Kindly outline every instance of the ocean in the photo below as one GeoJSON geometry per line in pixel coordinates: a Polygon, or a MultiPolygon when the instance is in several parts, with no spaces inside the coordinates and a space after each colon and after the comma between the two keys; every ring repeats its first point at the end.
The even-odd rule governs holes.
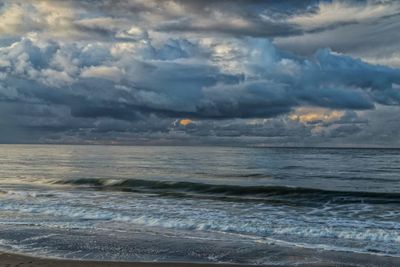
{"type": "Polygon", "coordinates": [[[0,250],[25,253],[40,256],[82,259],[133,261],[180,261],[248,263],[253,264],[276,263],[288,263],[287,255],[302,251],[345,252],[400,257],[400,149],[272,148],[209,147],[33,145],[0,145],[0,250]]]}

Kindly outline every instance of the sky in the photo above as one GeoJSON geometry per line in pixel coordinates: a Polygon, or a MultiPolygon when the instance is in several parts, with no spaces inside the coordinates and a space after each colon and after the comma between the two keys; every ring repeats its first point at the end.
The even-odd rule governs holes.
{"type": "Polygon", "coordinates": [[[1,0],[0,5],[0,143],[59,143],[110,144],[189,145],[302,146],[325,146],[400,147],[400,1],[380,0],[326,1],[306,0],[302,1],[242,0],[92,0],[1,0]]]}

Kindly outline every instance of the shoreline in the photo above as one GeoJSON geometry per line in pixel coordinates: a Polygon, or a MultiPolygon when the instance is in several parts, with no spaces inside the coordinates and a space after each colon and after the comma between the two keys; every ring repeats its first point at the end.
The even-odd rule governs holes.
{"type": "MultiPolygon", "coordinates": [[[[70,259],[49,258],[45,257],[33,256],[22,254],[6,252],[0,252],[0,267],[71,267],[251,267],[258,266],[263,267],[278,266],[276,265],[253,265],[239,264],[217,263],[182,262],[135,262],[113,261],[80,260],[70,259]]],[[[327,265],[314,265],[317,266],[329,266],[327,265]]],[[[278,265],[281,266],[290,266],[288,265],[278,265]]],[[[297,266],[303,266],[302,264],[297,266]]]]}
{"type": "MultiPolygon", "coordinates": [[[[0,267],[34,267],[38,266],[43,267],[109,267],[177,267],[207,267],[211,266],[224,267],[250,267],[255,265],[227,264],[210,263],[172,262],[136,262],[114,261],[79,260],[71,259],[50,258],[46,257],[32,256],[23,254],[4,252],[0,252],[0,267]]],[[[269,265],[258,265],[267,267],[269,265]]]]}
{"type": "MultiPolygon", "coordinates": [[[[396,257],[365,255],[350,252],[346,253],[328,253],[324,250],[319,252],[326,255],[325,259],[321,260],[316,257],[314,262],[303,262],[298,258],[299,261],[293,261],[296,255],[287,255],[287,260],[291,259],[290,263],[275,263],[258,265],[252,264],[219,263],[197,262],[146,262],[134,261],[130,262],[122,261],[102,261],[90,260],[68,259],[34,256],[18,253],[4,252],[0,250],[0,267],[256,267],[269,267],[278,266],[283,267],[288,266],[304,267],[308,266],[313,267],[345,267],[374,266],[384,266],[388,267],[395,266],[400,266],[400,259],[396,257]]],[[[306,253],[300,253],[305,257],[310,256],[306,253]]]]}
{"type": "Polygon", "coordinates": [[[292,266],[301,267],[307,267],[305,266],[315,267],[354,266],[358,266],[353,264],[323,263],[310,263],[288,264],[264,264],[260,265],[242,264],[227,263],[187,262],[136,262],[114,261],[103,261],[89,260],[67,259],[53,258],[47,257],[33,256],[22,254],[6,252],[0,252],[0,267],[277,267],[275,266],[284,267],[288,267],[292,266]]]}

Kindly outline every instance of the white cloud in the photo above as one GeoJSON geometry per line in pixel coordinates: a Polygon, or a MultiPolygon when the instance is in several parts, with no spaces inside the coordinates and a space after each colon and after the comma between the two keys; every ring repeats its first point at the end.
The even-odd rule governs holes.
{"type": "Polygon", "coordinates": [[[123,38],[130,39],[136,41],[148,40],[148,36],[149,38],[147,31],[137,26],[133,26],[127,30],[118,32],[116,35],[117,38],[123,38]]]}
{"type": "Polygon", "coordinates": [[[400,10],[400,5],[397,1],[392,2],[388,2],[385,4],[374,4],[374,1],[370,1],[366,4],[362,3],[354,3],[343,1],[334,1],[330,2],[319,2],[318,10],[314,13],[294,15],[288,19],[288,23],[293,23],[299,25],[306,30],[328,27],[336,24],[347,23],[354,23],[371,22],[382,17],[397,14],[400,10]]]}
{"type": "Polygon", "coordinates": [[[56,87],[60,87],[67,86],[73,83],[74,83],[75,80],[66,73],[61,71],[57,71],[52,69],[46,69],[41,71],[41,76],[42,76],[39,80],[43,82],[45,84],[49,86],[56,87]]]}
{"type": "Polygon", "coordinates": [[[81,77],[88,78],[96,78],[107,79],[116,82],[120,81],[123,76],[123,71],[118,68],[119,67],[111,66],[92,66],[94,67],[89,67],[82,70],[81,77]]]}
{"type": "Polygon", "coordinates": [[[364,55],[363,60],[371,64],[376,64],[390,66],[396,68],[400,68],[400,52],[396,53],[394,53],[390,55],[386,55],[378,57],[373,57],[365,56],[364,55]]]}
{"type": "Polygon", "coordinates": [[[8,60],[4,59],[1,59],[0,57],[0,68],[6,68],[11,66],[10,62],[8,60]]]}

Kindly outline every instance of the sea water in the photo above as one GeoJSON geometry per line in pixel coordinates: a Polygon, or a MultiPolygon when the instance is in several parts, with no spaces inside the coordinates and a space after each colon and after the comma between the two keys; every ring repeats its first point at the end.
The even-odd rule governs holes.
{"type": "Polygon", "coordinates": [[[285,261],[274,247],[303,248],[331,251],[346,251],[400,257],[400,150],[390,149],[279,148],[126,146],[16,145],[0,145],[0,249],[44,256],[83,259],[157,261],[196,261],[249,263],[258,264],[285,261]]]}

